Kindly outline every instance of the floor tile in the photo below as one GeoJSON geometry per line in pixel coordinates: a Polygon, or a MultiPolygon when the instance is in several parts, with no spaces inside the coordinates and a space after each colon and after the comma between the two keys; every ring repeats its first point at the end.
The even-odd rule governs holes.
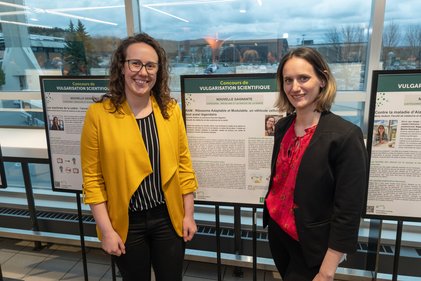
{"type": "Polygon", "coordinates": [[[31,255],[18,253],[12,257],[4,263],[2,265],[2,270],[4,277],[22,279],[26,275],[33,269],[45,260],[45,257],[35,255],[31,255]]]}
{"type": "MultiPolygon", "coordinates": [[[[241,268],[242,276],[236,276],[236,274],[234,274],[235,268],[236,267],[227,267],[227,268],[224,275],[223,281],[253,281],[253,270],[249,268],[241,268]]],[[[264,280],[264,272],[260,270],[259,269],[256,273],[256,280],[264,280]]]]}
{"type": "Polygon", "coordinates": [[[50,257],[45,259],[44,261],[39,264],[34,268],[24,277],[25,281],[36,281],[59,280],[70,270],[75,266],[76,262],[63,259],[50,257]]]}
{"type": "Polygon", "coordinates": [[[78,261],[78,260],[82,259],[82,251],[80,247],[61,245],[52,245],[50,249],[54,250],[51,254],[51,256],[59,257],[63,259],[66,259],[78,261]]]}
{"type": "Polygon", "coordinates": [[[212,280],[213,281],[218,279],[201,278],[199,277],[184,276],[183,279],[183,281],[208,281],[212,280]]]}
{"type": "Polygon", "coordinates": [[[3,252],[3,250],[19,251],[28,246],[28,245],[32,245],[33,246],[34,244],[28,241],[15,240],[9,239],[1,239],[0,242],[0,248],[3,252]]]}
{"type": "Polygon", "coordinates": [[[265,279],[263,280],[268,281],[280,281],[281,279],[280,274],[277,272],[266,271],[265,274],[265,279]]]}
{"type": "MultiPolygon", "coordinates": [[[[105,274],[100,280],[101,281],[113,281],[112,276],[112,271],[110,267],[105,274]]],[[[116,281],[122,281],[122,278],[117,275],[116,274],[116,281]]],[[[117,272],[115,273],[117,274],[117,272]]]]}
{"type": "Polygon", "coordinates": [[[5,250],[1,248],[0,247],[1,251],[0,260],[0,264],[3,264],[4,263],[11,258],[18,252],[15,251],[5,250]]]}
{"type": "MultiPolygon", "coordinates": [[[[109,268],[109,265],[100,264],[92,263],[88,263],[87,266],[87,272],[89,279],[89,281],[98,281],[105,276],[109,268]]],[[[84,272],[83,263],[80,261],[69,271],[59,280],[68,281],[84,281],[84,272]]]]}
{"type": "MultiPolygon", "coordinates": [[[[95,263],[107,265],[111,266],[111,256],[103,251],[102,249],[88,249],[87,252],[87,262],[91,263],[95,263]]],[[[80,252],[80,256],[82,259],[82,255],[80,252]]]]}
{"type": "Polygon", "coordinates": [[[25,281],[21,279],[9,278],[4,277],[3,280],[4,281],[25,281]]]}
{"type": "MultiPolygon", "coordinates": [[[[2,267],[4,281],[85,281],[82,259],[82,256],[80,247],[51,244],[46,244],[41,250],[34,250],[34,243],[25,241],[21,241],[10,239],[0,239],[0,260],[2,267]]],[[[112,276],[110,256],[106,254],[100,249],[86,248],[86,256],[88,264],[87,268],[89,281],[113,281],[112,276]]],[[[218,281],[217,265],[212,263],[189,261],[185,261],[183,265],[184,267],[184,274],[183,281],[218,281]]],[[[252,281],[253,277],[253,271],[249,268],[242,268],[243,277],[234,276],[234,267],[231,266],[221,265],[221,277],[223,281],[252,281]]],[[[257,270],[257,281],[280,281],[279,273],[268,272],[257,270]]],[[[122,281],[118,274],[118,270],[116,266],[117,281],[122,281]]],[[[155,281],[154,275],[151,281],[155,281]]]]}
{"type": "MultiPolygon", "coordinates": [[[[203,278],[209,280],[217,280],[218,278],[218,272],[217,265],[215,264],[206,263],[198,262],[190,262],[185,272],[184,277],[186,280],[190,280],[186,278],[188,277],[192,277],[203,278]]],[[[221,266],[221,276],[223,277],[224,272],[225,268],[224,266],[221,266]]]]}

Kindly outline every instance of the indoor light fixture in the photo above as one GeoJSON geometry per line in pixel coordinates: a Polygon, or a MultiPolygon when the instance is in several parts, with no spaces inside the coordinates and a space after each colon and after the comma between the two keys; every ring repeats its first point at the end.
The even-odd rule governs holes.
{"type": "Polygon", "coordinates": [[[154,7],[171,6],[192,5],[212,4],[219,3],[232,2],[236,2],[240,0],[197,0],[195,1],[187,1],[169,2],[157,3],[147,4],[141,5],[144,6],[154,7]]]}
{"type": "Polygon", "coordinates": [[[174,15],[163,11],[149,6],[147,5],[142,6],[149,9],[150,9],[159,13],[161,13],[168,16],[175,18],[181,21],[186,22],[188,23],[189,21],[185,19],[174,15]]]}
{"type": "Polygon", "coordinates": [[[150,9],[157,12],[179,20],[185,22],[189,22],[189,20],[182,18],[167,12],[161,10],[155,7],[159,7],[179,6],[188,5],[195,5],[212,4],[221,3],[232,2],[236,2],[240,0],[196,0],[194,1],[181,1],[165,3],[142,4],[142,7],[150,9]]]}

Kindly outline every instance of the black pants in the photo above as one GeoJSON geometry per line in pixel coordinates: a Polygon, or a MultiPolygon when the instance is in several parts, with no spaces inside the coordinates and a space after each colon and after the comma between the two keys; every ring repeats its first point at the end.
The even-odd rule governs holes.
{"type": "Polygon", "coordinates": [[[268,229],[268,234],[269,244],[273,259],[283,281],[311,281],[316,275],[319,272],[320,266],[312,267],[307,266],[300,243],[295,240],[282,230],[276,222],[269,218],[268,229]]]}
{"type": "Polygon", "coordinates": [[[116,257],[116,262],[124,281],[147,281],[151,280],[151,264],[154,270],[156,281],[181,281],[183,266],[185,247],[185,243],[181,237],[177,235],[171,223],[167,209],[165,204],[160,206],[146,211],[136,212],[130,212],[129,217],[129,230],[127,239],[125,244],[126,250],[126,254],[116,257]]]}

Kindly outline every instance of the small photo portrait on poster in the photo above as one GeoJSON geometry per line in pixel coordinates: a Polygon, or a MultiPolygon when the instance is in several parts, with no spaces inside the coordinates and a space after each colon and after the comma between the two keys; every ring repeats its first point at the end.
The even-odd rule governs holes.
{"type": "Polygon", "coordinates": [[[376,120],[374,121],[373,132],[373,147],[378,148],[394,148],[395,146],[396,140],[396,136],[398,124],[398,120],[376,120]]]}
{"type": "Polygon", "coordinates": [[[265,130],[265,136],[274,136],[275,126],[276,122],[283,116],[279,115],[265,115],[265,122],[264,126],[265,130]]]}
{"type": "Polygon", "coordinates": [[[57,130],[61,131],[64,130],[64,124],[63,117],[61,116],[51,116],[49,119],[49,126],[50,130],[57,130]]]}
{"type": "Polygon", "coordinates": [[[2,156],[1,145],[0,146],[0,188],[6,188],[7,186],[5,170],[3,158],[2,156]]]}

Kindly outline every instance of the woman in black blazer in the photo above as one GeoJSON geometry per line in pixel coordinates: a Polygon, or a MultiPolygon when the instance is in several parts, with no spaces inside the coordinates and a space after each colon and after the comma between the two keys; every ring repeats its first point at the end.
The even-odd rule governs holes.
{"type": "Polygon", "coordinates": [[[284,281],[318,280],[333,280],[338,264],[346,257],[346,253],[356,252],[359,226],[368,179],[368,158],[361,129],[329,111],[336,95],[336,83],[327,63],[316,50],[309,48],[297,48],[285,55],[278,66],[277,75],[280,92],[276,107],[282,112],[287,112],[288,116],[278,121],[275,127],[275,141],[272,158],[271,179],[265,201],[263,222],[268,228],[269,245],[276,265],[284,281]]]}

